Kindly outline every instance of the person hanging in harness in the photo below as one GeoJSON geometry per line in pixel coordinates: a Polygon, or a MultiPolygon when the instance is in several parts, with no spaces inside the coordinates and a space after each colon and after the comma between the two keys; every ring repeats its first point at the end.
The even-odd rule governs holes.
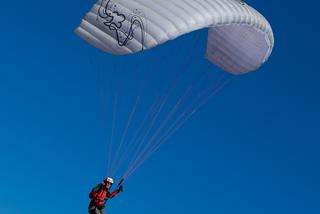
{"type": "Polygon", "coordinates": [[[107,200],[112,198],[119,194],[119,193],[123,191],[123,187],[122,185],[123,179],[119,182],[118,187],[119,188],[112,192],[110,192],[110,190],[114,182],[113,178],[107,177],[108,178],[104,179],[102,183],[93,188],[89,195],[89,197],[91,200],[89,206],[89,213],[92,214],[106,214],[105,209],[105,204],[107,200]]]}

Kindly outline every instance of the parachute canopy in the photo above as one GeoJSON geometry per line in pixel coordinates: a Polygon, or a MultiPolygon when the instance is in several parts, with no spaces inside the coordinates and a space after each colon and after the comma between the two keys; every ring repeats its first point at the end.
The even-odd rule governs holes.
{"type": "Polygon", "coordinates": [[[226,71],[236,74],[243,74],[257,69],[267,60],[271,53],[274,45],[274,39],[272,30],[267,20],[257,11],[240,0],[98,0],[91,10],[86,14],[79,27],[75,30],[76,34],[98,48],[109,53],[116,54],[129,54],[152,48],[169,40],[172,40],[187,33],[200,29],[209,28],[206,58],[211,62],[226,71]]]}

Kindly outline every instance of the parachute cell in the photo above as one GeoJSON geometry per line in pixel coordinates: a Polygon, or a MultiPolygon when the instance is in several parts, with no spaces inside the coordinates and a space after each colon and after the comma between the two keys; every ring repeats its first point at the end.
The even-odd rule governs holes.
{"type": "Polygon", "coordinates": [[[274,45],[274,39],[271,27],[267,20],[257,11],[245,3],[239,0],[98,0],[84,18],[79,27],[75,30],[76,34],[98,48],[112,54],[128,54],[146,50],[190,32],[200,29],[209,28],[206,58],[211,62],[224,70],[234,74],[243,74],[257,69],[267,60],[271,53],[274,45]]]}

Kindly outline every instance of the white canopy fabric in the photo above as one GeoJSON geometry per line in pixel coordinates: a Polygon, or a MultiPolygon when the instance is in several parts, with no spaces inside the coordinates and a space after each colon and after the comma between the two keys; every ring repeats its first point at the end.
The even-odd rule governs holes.
{"type": "Polygon", "coordinates": [[[79,27],[75,30],[76,34],[98,48],[109,53],[116,54],[128,54],[146,50],[190,32],[200,29],[209,28],[206,58],[211,62],[226,71],[236,74],[241,74],[256,70],[267,60],[271,53],[274,45],[274,36],[270,25],[266,19],[257,11],[245,3],[239,0],[98,0],[84,18],[79,27]]]}

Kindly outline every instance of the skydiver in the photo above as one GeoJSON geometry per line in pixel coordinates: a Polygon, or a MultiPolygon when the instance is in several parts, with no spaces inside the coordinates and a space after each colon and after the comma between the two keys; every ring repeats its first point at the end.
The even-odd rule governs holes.
{"type": "Polygon", "coordinates": [[[106,214],[105,209],[105,203],[110,199],[114,197],[118,194],[123,191],[123,185],[121,184],[123,180],[121,180],[118,186],[118,187],[119,188],[112,192],[110,192],[110,190],[114,182],[114,181],[111,177],[107,177],[107,178],[103,180],[103,182],[99,184],[95,187],[92,190],[89,195],[89,197],[91,200],[89,206],[89,213],[92,214],[106,214]]]}

